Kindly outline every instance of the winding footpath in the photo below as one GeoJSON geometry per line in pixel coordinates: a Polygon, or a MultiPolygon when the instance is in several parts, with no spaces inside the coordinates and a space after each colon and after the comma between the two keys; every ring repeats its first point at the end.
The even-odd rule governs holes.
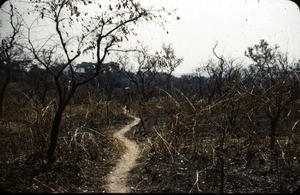
{"type": "Polygon", "coordinates": [[[108,193],[127,193],[131,192],[131,189],[126,185],[128,173],[136,164],[136,159],[139,157],[140,151],[139,147],[136,142],[128,139],[123,135],[128,131],[131,130],[132,127],[136,125],[140,122],[140,119],[128,113],[127,114],[125,109],[124,108],[124,113],[133,118],[134,120],[129,124],[125,126],[120,130],[114,133],[113,137],[119,140],[124,144],[126,148],[125,152],[122,157],[121,157],[112,171],[108,176],[107,178],[107,182],[106,189],[108,193]]]}

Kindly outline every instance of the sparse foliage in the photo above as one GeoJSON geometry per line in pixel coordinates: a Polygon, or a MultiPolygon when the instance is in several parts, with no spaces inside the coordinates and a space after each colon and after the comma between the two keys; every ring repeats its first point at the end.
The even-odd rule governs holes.
{"type": "Polygon", "coordinates": [[[43,67],[52,74],[57,90],[57,109],[51,130],[51,139],[47,155],[47,159],[49,163],[54,162],[54,153],[58,134],[63,112],[69,104],[78,87],[94,79],[100,72],[103,67],[103,62],[110,53],[112,49],[134,32],[134,27],[141,19],[150,20],[155,16],[151,11],[144,8],[138,2],[125,0],[110,2],[106,4],[101,4],[91,1],[72,1],[64,0],[62,1],[48,1],[41,3],[37,1],[35,11],[40,13],[32,25],[28,26],[28,38],[30,46],[29,50],[33,53],[35,59],[39,66],[43,67]],[[75,61],[80,55],[91,52],[95,55],[97,62],[93,68],[92,73],[89,77],[80,77],[75,70],[75,61]],[[47,20],[53,28],[54,32],[46,37],[46,41],[42,40],[34,41],[32,37],[34,26],[41,20],[47,20]],[[99,12],[95,16],[83,11],[84,6],[91,8],[97,7],[99,12]],[[72,51],[75,46],[76,51],[72,51]]]}
{"type": "Polygon", "coordinates": [[[125,147],[113,139],[112,133],[131,120],[122,111],[124,96],[124,87],[130,86],[130,112],[139,116],[142,121],[125,135],[137,141],[142,151],[137,165],[130,174],[131,192],[197,192],[220,193],[250,193],[291,192],[297,188],[300,172],[299,151],[300,73],[300,61],[291,63],[285,55],[279,52],[279,46],[272,47],[264,40],[246,50],[245,55],[252,60],[251,64],[240,64],[235,60],[227,59],[216,52],[217,43],[211,50],[217,60],[209,60],[204,67],[199,67],[194,74],[173,78],[172,73],[181,64],[183,59],[176,56],[171,44],[163,44],[161,51],[151,53],[146,47],[133,49],[121,48],[122,43],[134,35],[136,26],[141,22],[154,20],[163,23],[165,19],[159,14],[165,12],[164,8],[157,10],[143,8],[139,2],[131,0],[109,1],[75,0],[58,0],[54,1],[31,1],[33,8],[30,14],[36,17],[31,24],[21,24],[13,5],[8,13],[10,17],[12,33],[2,38],[1,47],[0,82],[1,92],[0,97],[5,100],[5,111],[10,114],[0,119],[1,142],[0,183],[11,191],[40,192],[105,192],[105,178],[114,166],[125,147]],[[79,57],[86,54],[91,55],[96,62],[76,63],[79,57]],[[21,30],[27,33],[28,46],[24,46],[24,39],[20,40],[21,30]],[[116,53],[119,58],[116,62],[107,62],[108,56],[116,53]],[[47,34],[38,33],[47,21],[47,34]],[[138,65],[136,70],[130,68],[132,61],[138,65]],[[126,55],[132,52],[137,55],[132,58],[126,55]],[[22,74],[17,74],[15,70],[22,70],[22,74]]]}
{"type": "Polygon", "coordinates": [[[20,33],[21,24],[20,17],[17,12],[15,8],[11,3],[10,6],[10,10],[6,14],[10,15],[9,16],[9,24],[11,28],[11,32],[7,35],[5,37],[1,38],[0,59],[0,119],[3,114],[3,104],[5,93],[9,83],[10,82],[14,72],[18,70],[22,59],[20,59],[21,52],[20,45],[18,45],[18,41],[20,36],[21,31],[20,33]]]}

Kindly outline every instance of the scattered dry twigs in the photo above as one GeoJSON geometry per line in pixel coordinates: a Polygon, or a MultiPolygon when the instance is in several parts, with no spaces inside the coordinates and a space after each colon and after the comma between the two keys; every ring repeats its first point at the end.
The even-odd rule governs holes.
{"type": "Polygon", "coordinates": [[[117,159],[120,151],[115,145],[111,132],[130,119],[123,115],[118,102],[110,102],[107,111],[107,102],[102,100],[95,101],[90,100],[89,104],[82,105],[78,104],[73,104],[68,107],[64,116],[58,141],[56,163],[49,167],[45,167],[43,162],[45,151],[48,145],[50,122],[53,115],[53,102],[49,101],[45,106],[37,107],[32,104],[30,100],[22,107],[23,101],[16,102],[11,98],[12,104],[6,102],[11,107],[12,112],[18,108],[23,108],[9,117],[1,120],[0,125],[1,135],[0,139],[3,147],[1,147],[1,161],[0,178],[1,184],[6,190],[14,192],[104,192],[104,178],[117,159]],[[108,113],[110,121],[108,123],[108,113]]]}

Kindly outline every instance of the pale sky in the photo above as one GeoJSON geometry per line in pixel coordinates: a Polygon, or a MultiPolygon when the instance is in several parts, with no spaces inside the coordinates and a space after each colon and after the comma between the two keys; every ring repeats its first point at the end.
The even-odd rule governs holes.
{"type": "Polygon", "coordinates": [[[150,46],[157,50],[161,47],[161,42],[171,43],[178,57],[184,57],[182,65],[174,72],[179,73],[188,73],[202,64],[206,62],[210,58],[215,58],[212,52],[212,49],[218,40],[218,45],[216,49],[217,54],[226,57],[244,59],[244,52],[246,48],[258,44],[260,39],[265,39],[273,48],[276,44],[280,46],[280,51],[289,53],[291,60],[295,58],[300,60],[300,12],[297,6],[291,2],[286,0],[188,0],[143,0],[142,3],[146,2],[155,5],[160,5],[171,10],[177,8],[177,14],[181,19],[177,21],[172,21],[172,24],[167,25],[168,34],[150,25],[144,25],[140,35],[145,44],[150,46]]]}
{"type": "MultiPolygon", "coordinates": [[[[218,45],[216,49],[217,54],[229,58],[241,60],[245,59],[244,52],[248,47],[258,44],[260,39],[265,39],[273,48],[276,44],[280,46],[279,50],[285,53],[288,52],[290,60],[296,59],[300,59],[300,12],[297,6],[290,1],[286,0],[140,0],[142,5],[152,5],[156,7],[164,7],[169,11],[176,9],[176,13],[174,13],[182,19],[178,20],[173,15],[165,26],[168,34],[157,25],[145,23],[137,28],[138,36],[130,40],[130,43],[124,43],[124,47],[128,47],[136,45],[136,40],[140,41],[154,52],[160,50],[163,43],[167,44],[171,43],[177,56],[184,59],[183,63],[176,69],[175,74],[191,73],[194,69],[199,67],[210,59],[215,58],[212,52],[212,49],[218,40],[218,45]]],[[[80,58],[83,61],[92,61],[91,55],[80,58]]],[[[114,59],[106,59],[109,61],[114,59]]]]}

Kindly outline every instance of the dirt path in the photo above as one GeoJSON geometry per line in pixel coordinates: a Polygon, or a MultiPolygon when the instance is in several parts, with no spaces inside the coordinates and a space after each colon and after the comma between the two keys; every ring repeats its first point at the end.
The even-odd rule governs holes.
{"type": "MultiPolygon", "coordinates": [[[[127,131],[131,130],[131,128],[139,123],[140,119],[134,116],[127,113],[127,115],[135,119],[129,124],[125,126],[120,130],[114,133],[114,137],[124,143],[124,144],[126,148],[125,152],[122,157],[118,161],[116,166],[108,176],[107,179],[107,184],[106,186],[107,192],[112,193],[127,193],[131,191],[129,187],[126,184],[128,172],[134,167],[136,163],[136,159],[137,159],[140,153],[140,151],[139,147],[136,142],[133,141],[126,138],[124,135],[127,131]]],[[[125,110],[124,108],[124,112],[126,112],[125,110]]]]}

